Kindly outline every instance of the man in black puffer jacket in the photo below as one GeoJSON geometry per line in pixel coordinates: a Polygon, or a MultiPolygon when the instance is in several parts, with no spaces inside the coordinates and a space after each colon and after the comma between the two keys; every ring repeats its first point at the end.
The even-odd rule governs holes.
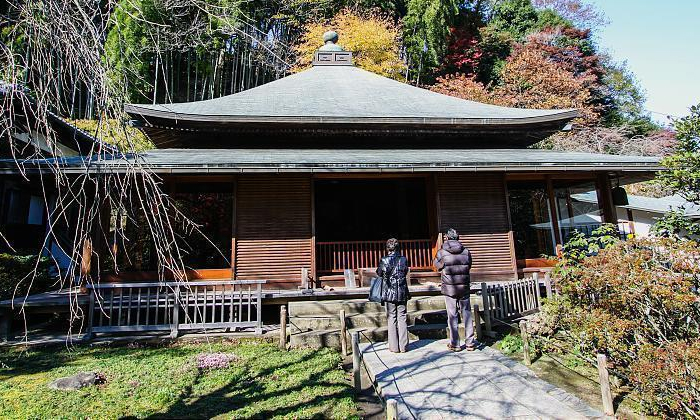
{"type": "Polygon", "coordinates": [[[438,251],[434,262],[435,266],[441,273],[441,290],[445,298],[450,336],[450,342],[447,347],[452,351],[460,351],[458,323],[458,309],[461,313],[465,328],[465,342],[467,350],[474,350],[476,343],[474,339],[474,331],[470,303],[470,270],[472,262],[470,251],[460,243],[458,233],[453,229],[449,229],[446,234],[448,240],[443,243],[442,249],[438,251]]]}

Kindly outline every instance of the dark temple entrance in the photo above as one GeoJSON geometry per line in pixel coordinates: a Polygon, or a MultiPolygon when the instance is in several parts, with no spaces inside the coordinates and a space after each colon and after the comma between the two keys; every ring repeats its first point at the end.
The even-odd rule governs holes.
{"type": "Polygon", "coordinates": [[[432,248],[427,197],[427,184],[425,178],[375,178],[346,180],[324,179],[315,181],[315,224],[317,269],[319,274],[339,273],[345,269],[374,268],[384,253],[384,242],[391,237],[395,237],[401,241],[402,252],[407,256],[410,265],[415,268],[425,268],[430,266],[430,253],[432,248]]]}

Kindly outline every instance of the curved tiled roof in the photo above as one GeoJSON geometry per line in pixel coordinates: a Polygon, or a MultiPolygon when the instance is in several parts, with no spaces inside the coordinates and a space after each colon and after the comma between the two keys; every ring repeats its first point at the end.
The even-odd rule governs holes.
{"type": "Polygon", "coordinates": [[[577,115],[577,110],[541,110],[510,108],[470,101],[441,94],[386,78],[350,65],[319,65],[299,73],[235,94],[214,99],[194,102],[152,105],[126,105],[126,111],[135,117],[153,117],[169,120],[227,123],[265,122],[288,123],[360,123],[434,125],[449,126],[520,125],[561,122],[562,126],[577,115]]]}

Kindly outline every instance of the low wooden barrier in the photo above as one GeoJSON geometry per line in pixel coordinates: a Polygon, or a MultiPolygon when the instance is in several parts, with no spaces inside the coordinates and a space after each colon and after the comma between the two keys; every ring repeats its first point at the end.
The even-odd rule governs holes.
{"type": "Polygon", "coordinates": [[[174,338],[180,330],[202,330],[218,328],[254,328],[257,333],[262,333],[262,286],[266,281],[250,280],[240,281],[215,281],[136,283],[110,283],[87,286],[90,291],[88,338],[95,333],[156,331],[169,331],[174,338]]]}
{"type": "Polygon", "coordinates": [[[484,316],[491,320],[496,319],[505,321],[523,317],[539,311],[541,304],[539,282],[537,278],[530,278],[522,280],[495,284],[482,283],[482,295],[484,316]]]}

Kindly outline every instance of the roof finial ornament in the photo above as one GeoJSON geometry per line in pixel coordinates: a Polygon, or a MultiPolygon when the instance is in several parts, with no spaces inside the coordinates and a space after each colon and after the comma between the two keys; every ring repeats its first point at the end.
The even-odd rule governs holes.
{"type": "Polygon", "coordinates": [[[331,30],[324,33],[323,36],[324,45],[318,51],[345,51],[342,47],[336,44],[339,38],[337,32],[331,30]]]}

